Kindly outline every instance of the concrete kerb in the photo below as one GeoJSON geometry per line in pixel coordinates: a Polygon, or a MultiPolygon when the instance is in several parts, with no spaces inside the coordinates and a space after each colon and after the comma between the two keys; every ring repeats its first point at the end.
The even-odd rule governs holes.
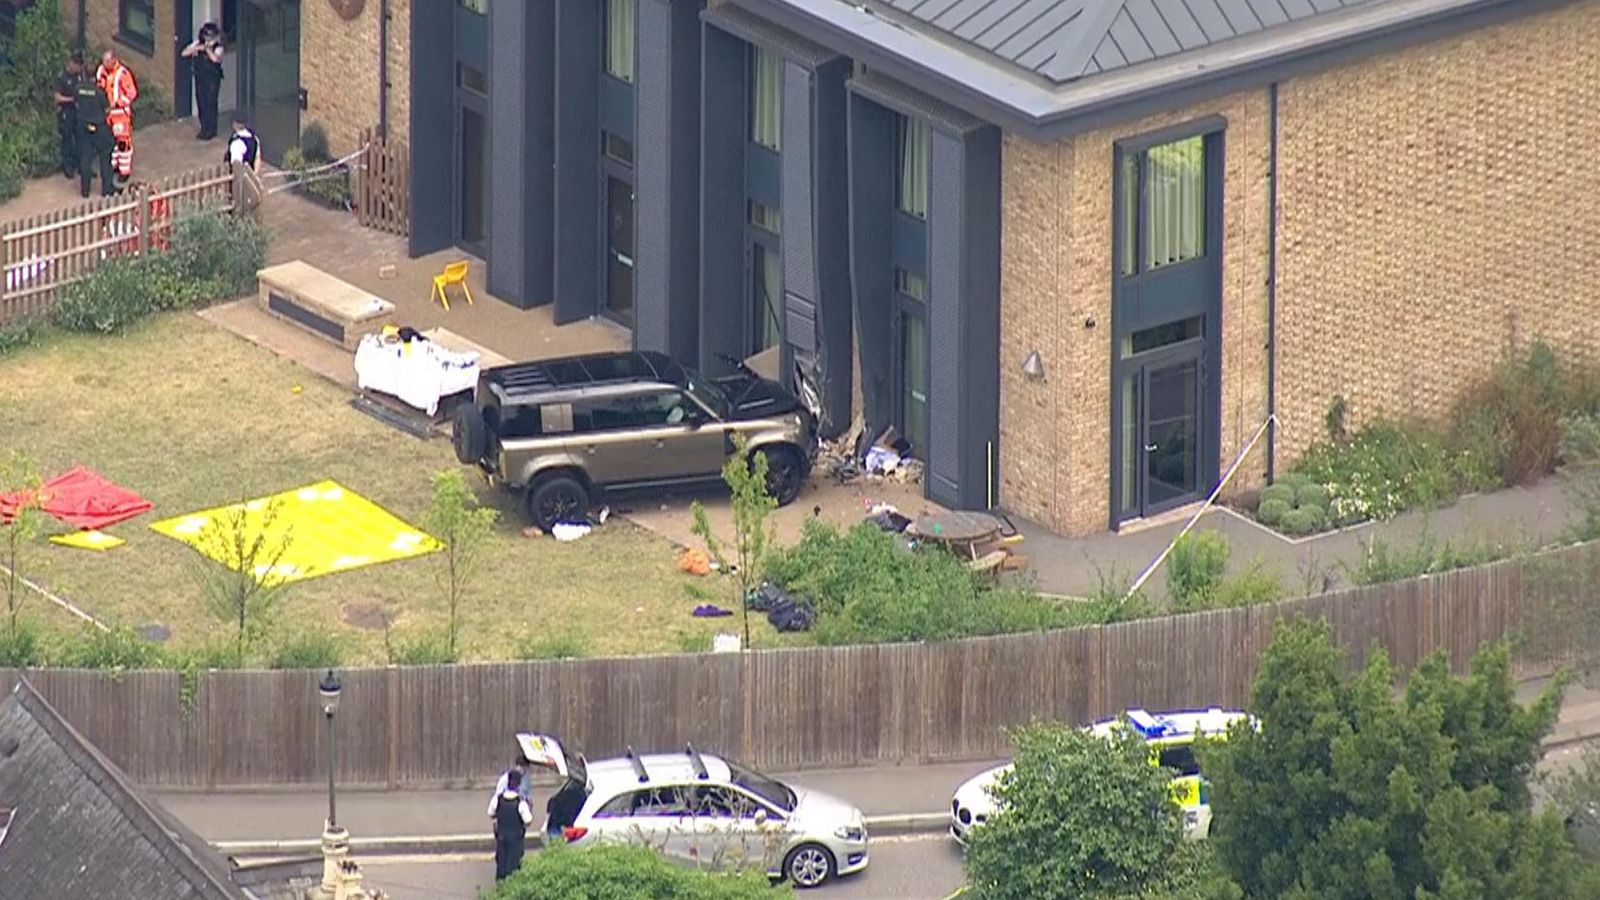
{"type": "MultiPolygon", "coordinates": [[[[364,838],[352,837],[349,842],[352,853],[369,856],[442,856],[477,853],[492,853],[495,847],[490,834],[466,834],[461,835],[408,836],[364,838]]],[[[320,838],[268,841],[231,841],[213,842],[212,847],[224,855],[236,859],[302,857],[320,854],[320,838]]],[[[866,825],[869,835],[897,835],[931,833],[945,830],[949,824],[949,813],[933,813],[866,816],[866,825]]],[[[529,832],[528,843],[542,846],[544,835],[529,832]]]]}

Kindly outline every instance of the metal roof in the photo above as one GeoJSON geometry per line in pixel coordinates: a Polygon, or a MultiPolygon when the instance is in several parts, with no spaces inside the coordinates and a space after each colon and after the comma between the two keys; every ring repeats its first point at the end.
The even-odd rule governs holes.
{"type": "Polygon", "coordinates": [[[1206,47],[1233,38],[1376,0],[870,0],[866,8],[906,17],[1057,84],[1206,47]]]}
{"type": "Polygon", "coordinates": [[[1200,102],[1204,100],[1576,2],[1572,0],[726,0],[776,25],[852,58],[862,65],[1005,129],[1047,140],[1200,102]]]}

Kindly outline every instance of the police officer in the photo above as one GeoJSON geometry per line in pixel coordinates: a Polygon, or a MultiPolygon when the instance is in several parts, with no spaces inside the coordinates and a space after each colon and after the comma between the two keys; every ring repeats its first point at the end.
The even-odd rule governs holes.
{"type": "Polygon", "coordinates": [[[242,164],[254,171],[259,171],[260,157],[260,142],[250,129],[242,113],[234,115],[232,122],[232,129],[224,155],[224,161],[230,165],[242,164]]]}
{"type": "Polygon", "coordinates": [[[220,87],[223,76],[222,62],[224,53],[221,31],[214,22],[206,22],[200,29],[196,39],[181,51],[181,56],[192,60],[195,102],[199,129],[196,135],[197,140],[210,140],[216,137],[218,126],[217,118],[220,87]]]}
{"type": "Polygon", "coordinates": [[[60,140],[59,163],[63,176],[71,180],[77,173],[79,160],[77,144],[78,121],[76,111],[76,95],[78,84],[83,78],[83,55],[81,49],[73,52],[56,83],[55,96],[57,112],[58,135],[60,140]]]}
{"type": "Polygon", "coordinates": [[[105,92],[95,79],[81,78],[75,88],[75,108],[77,127],[78,171],[81,197],[90,197],[91,183],[97,171],[101,181],[102,196],[110,196],[116,193],[111,160],[113,141],[107,120],[108,102],[105,92]]]}

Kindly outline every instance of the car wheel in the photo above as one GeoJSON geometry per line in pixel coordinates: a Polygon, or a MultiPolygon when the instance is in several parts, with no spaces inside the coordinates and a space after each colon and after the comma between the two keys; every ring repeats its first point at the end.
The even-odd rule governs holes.
{"type": "Polygon", "coordinates": [[[785,875],[799,888],[810,888],[820,886],[833,877],[835,865],[834,858],[826,848],[814,843],[801,844],[786,856],[784,867],[785,875]]]}
{"type": "Polygon", "coordinates": [[[526,493],[526,514],[529,521],[547,533],[556,523],[573,521],[587,514],[589,507],[588,491],[580,481],[568,475],[549,475],[536,480],[526,493]]]}
{"type": "Polygon", "coordinates": [[[487,450],[487,428],[481,411],[473,403],[463,403],[457,407],[452,418],[452,441],[457,459],[464,464],[475,464],[482,459],[487,450]]]}
{"type": "Polygon", "coordinates": [[[799,494],[804,481],[804,469],[799,454],[787,447],[769,447],[758,451],[767,459],[767,472],[766,485],[768,493],[775,498],[779,506],[784,506],[794,501],[799,494]]]}

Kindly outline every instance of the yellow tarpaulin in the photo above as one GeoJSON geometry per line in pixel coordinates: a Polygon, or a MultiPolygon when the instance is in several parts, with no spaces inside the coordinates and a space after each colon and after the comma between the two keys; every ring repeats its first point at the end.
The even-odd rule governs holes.
{"type": "Polygon", "coordinates": [[[121,545],[125,543],[123,539],[95,530],[80,531],[50,536],[49,541],[55,544],[79,549],[98,550],[107,550],[121,545]]]}
{"type": "Polygon", "coordinates": [[[378,563],[424,555],[440,549],[439,542],[365,498],[331,480],[230,506],[206,510],[153,523],[151,529],[189,545],[204,555],[230,567],[241,554],[254,556],[257,579],[279,583],[297,581],[378,563]]]}

